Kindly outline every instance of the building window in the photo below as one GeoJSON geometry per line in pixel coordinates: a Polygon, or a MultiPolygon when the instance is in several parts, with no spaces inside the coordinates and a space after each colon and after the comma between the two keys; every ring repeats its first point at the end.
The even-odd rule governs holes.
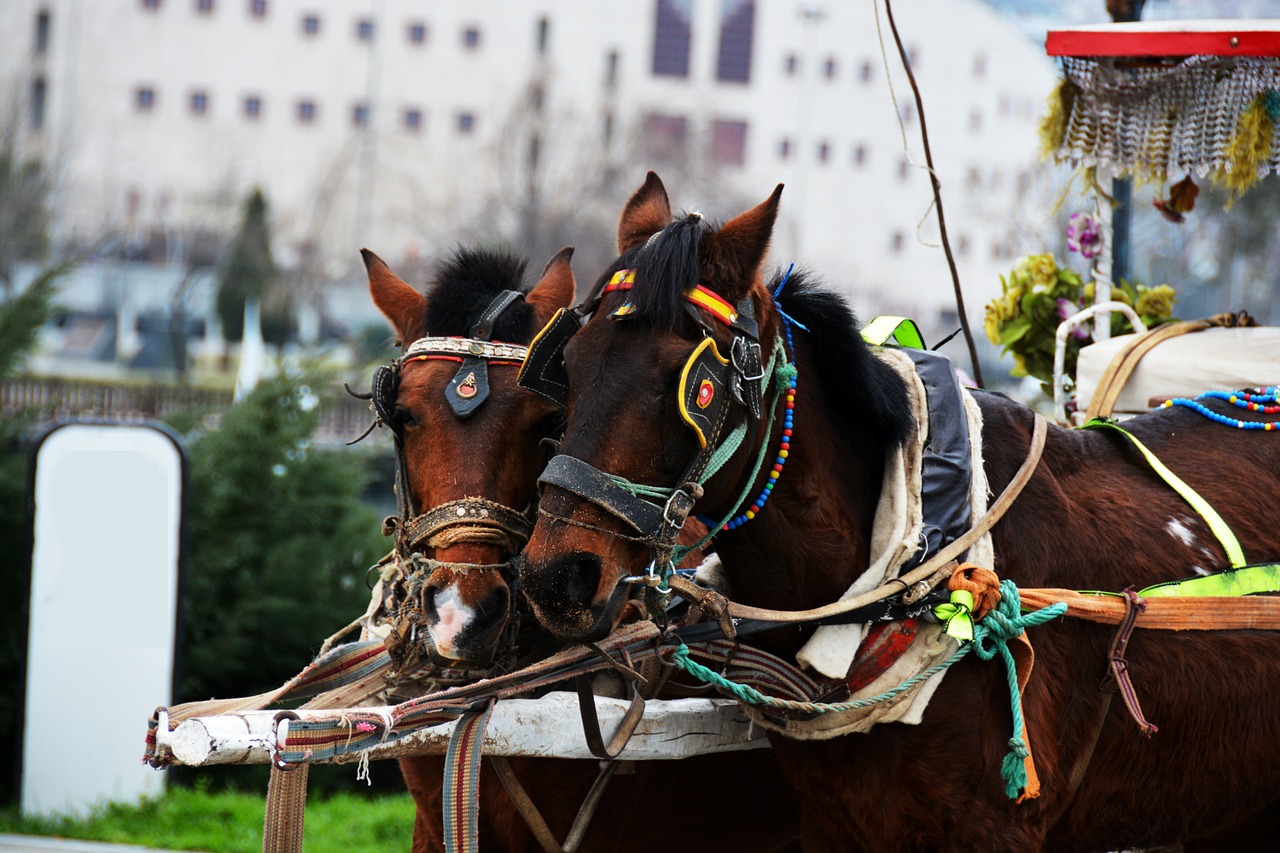
{"type": "Polygon", "coordinates": [[[458,112],[456,123],[458,133],[465,135],[469,135],[474,132],[476,121],[476,117],[472,112],[458,112]]]}
{"type": "Polygon", "coordinates": [[[911,171],[911,165],[909,159],[904,158],[899,161],[897,173],[898,172],[898,180],[905,181],[910,177],[911,171]]]}
{"type": "Polygon", "coordinates": [[[355,28],[356,38],[361,41],[368,42],[372,41],[374,34],[374,21],[370,18],[361,18],[356,21],[355,28]]]}
{"type": "Polygon", "coordinates": [[[607,147],[613,142],[615,119],[613,112],[606,112],[603,117],[602,136],[603,144],[607,147]]]}
{"type": "Polygon", "coordinates": [[[243,113],[247,119],[255,120],[260,117],[262,106],[262,101],[260,96],[255,95],[245,96],[243,103],[243,113]]]}
{"type": "Polygon", "coordinates": [[[656,76],[688,77],[691,41],[691,10],[692,0],[657,0],[652,61],[652,73],[656,76]]]}
{"type": "Polygon", "coordinates": [[[755,0],[722,0],[720,27],[719,51],[717,61],[717,79],[726,82],[749,83],[753,44],[755,0]]]}
{"type": "Polygon", "coordinates": [[[865,165],[867,159],[868,153],[866,145],[862,143],[857,143],[853,150],[853,162],[856,166],[861,167],[865,165]]]}
{"type": "Polygon", "coordinates": [[[687,117],[681,115],[675,115],[656,113],[649,113],[643,119],[643,151],[647,159],[656,162],[683,162],[687,151],[689,133],[687,117]]]}
{"type": "Polygon", "coordinates": [[[206,115],[208,108],[208,95],[206,91],[202,90],[195,90],[191,92],[189,99],[189,107],[192,114],[199,116],[206,115]]]}
{"type": "Polygon", "coordinates": [[[978,132],[982,130],[983,118],[981,110],[975,107],[970,111],[969,116],[968,125],[971,132],[978,132]]]}
{"type": "Polygon", "coordinates": [[[871,82],[874,72],[874,68],[873,63],[869,60],[864,60],[859,67],[859,79],[861,83],[866,84],[871,82]]]}
{"type": "Polygon", "coordinates": [[[799,72],[799,60],[796,54],[792,53],[784,57],[783,65],[784,73],[789,76],[793,76],[799,72]]]}
{"type": "Polygon", "coordinates": [[[37,54],[43,54],[47,52],[49,43],[50,31],[50,14],[48,10],[42,9],[37,13],[35,21],[35,36],[34,49],[37,54]]]}
{"type": "Polygon", "coordinates": [[[891,251],[895,253],[901,253],[905,244],[905,235],[900,231],[895,231],[891,234],[890,243],[891,251]]]}
{"type": "Polygon", "coordinates": [[[39,131],[43,129],[45,118],[47,91],[47,85],[44,77],[37,77],[31,82],[30,121],[32,130],[39,131]]]}
{"type": "Polygon", "coordinates": [[[544,16],[538,19],[536,27],[536,48],[539,55],[546,55],[549,46],[550,24],[549,19],[544,16]]]}
{"type": "Polygon", "coordinates": [[[481,36],[480,29],[476,26],[469,26],[464,28],[462,38],[464,47],[469,50],[476,50],[480,45],[481,36]]]}
{"type": "Polygon", "coordinates": [[[212,13],[215,5],[214,0],[196,0],[195,8],[198,14],[208,15],[212,13]]]}
{"type": "Polygon", "coordinates": [[[915,109],[914,104],[906,103],[900,107],[900,116],[905,126],[909,126],[913,123],[915,116],[915,109]]]}
{"type": "Polygon", "coordinates": [[[298,121],[305,124],[313,123],[316,117],[317,107],[315,102],[308,99],[298,101],[296,110],[298,121]]]}
{"type": "Polygon", "coordinates": [[[149,11],[156,11],[162,6],[162,0],[141,0],[141,4],[143,8],[149,11]]]}
{"type": "Polygon", "coordinates": [[[249,10],[252,17],[259,18],[265,18],[267,11],[267,0],[249,0],[249,10]]]}
{"type": "Polygon", "coordinates": [[[783,138],[779,143],[778,150],[779,158],[785,160],[790,158],[791,154],[792,144],[790,138],[783,138]]]}
{"type": "Polygon", "coordinates": [[[422,22],[410,22],[407,26],[407,37],[410,44],[419,45],[425,44],[427,36],[427,30],[426,25],[422,22]]]}
{"type": "Polygon", "coordinates": [[[969,255],[971,243],[967,234],[961,234],[957,242],[956,252],[959,257],[965,257],[969,255]]]}
{"type": "Polygon", "coordinates": [[[423,114],[420,109],[412,108],[406,108],[403,112],[402,117],[404,128],[413,132],[420,132],[423,122],[423,114]]]}
{"type": "Polygon", "coordinates": [[[745,150],[748,125],[746,121],[713,120],[711,131],[711,160],[721,165],[740,166],[745,165],[745,150]]]}
{"type": "Polygon", "coordinates": [[[980,53],[974,56],[973,69],[973,76],[976,78],[984,78],[986,73],[987,60],[984,53],[980,53]]]}
{"type": "Polygon", "coordinates": [[[836,78],[838,71],[838,63],[835,57],[828,57],[824,62],[823,71],[824,77],[829,80],[836,78]]]}
{"type": "Polygon", "coordinates": [[[817,158],[819,162],[824,164],[828,162],[830,157],[830,144],[826,141],[818,143],[817,150],[817,158]]]}
{"type": "Polygon", "coordinates": [[[368,105],[363,103],[358,103],[353,106],[351,114],[352,124],[358,128],[363,128],[368,126],[370,113],[368,105]]]}
{"type": "Polygon", "coordinates": [[[301,25],[302,33],[306,36],[313,37],[318,35],[320,31],[321,23],[320,17],[316,14],[305,14],[301,20],[301,25]]]}
{"type": "Polygon", "coordinates": [[[153,110],[155,105],[156,95],[155,90],[151,87],[137,87],[134,92],[134,98],[135,108],[140,112],[149,112],[153,110]]]}

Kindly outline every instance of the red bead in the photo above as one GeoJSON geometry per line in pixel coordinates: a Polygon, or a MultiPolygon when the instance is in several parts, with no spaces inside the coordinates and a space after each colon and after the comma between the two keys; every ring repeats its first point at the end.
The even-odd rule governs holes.
{"type": "Polygon", "coordinates": [[[780,473],[781,472],[783,467],[782,464],[775,464],[772,469],[772,470],[780,473]]]}
{"type": "Polygon", "coordinates": [[[782,433],[783,437],[788,438],[792,436],[792,429],[785,429],[782,433]]]}

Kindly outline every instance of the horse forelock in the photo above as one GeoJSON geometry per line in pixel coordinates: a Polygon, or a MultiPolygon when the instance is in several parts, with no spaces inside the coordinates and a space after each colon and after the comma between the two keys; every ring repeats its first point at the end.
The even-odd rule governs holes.
{"type": "MultiPolygon", "coordinates": [[[[458,247],[439,268],[433,283],[426,292],[427,300],[424,321],[426,333],[437,336],[468,336],[482,313],[502,290],[527,291],[524,281],[527,261],[510,252],[496,249],[458,247]]],[[[515,343],[528,343],[535,333],[533,308],[522,300],[518,300],[510,305],[498,318],[491,336],[493,340],[515,343]]]]}
{"type": "Polygon", "coordinates": [[[635,269],[635,283],[626,296],[632,307],[629,319],[646,323],[660,329],[675,329],[685,314],[685,293],[700,281],[699,258],[703,237],[713,228],[702,216],[692,214],[673,221],[643,244],[619,258],[598,287],[602,286],[613,272],[623,269],[635,269]]]}
{"type": "MultiPolygon", "coordinates": [[[[777,298],[777,306],[809,330],[791,326],[792,338],[799,345],[810,344],[827,402],[837,418],[838,428],[852,440],[865,441],[868,429],[889,447],[901,445],[911,427],[913,417],[901,379],[872,355],[870,346],[863,340],[855,314],[844,297],[824,287],[806,270],[794,270],[777,298]]],[[[770,290],[775,290],[783,276],[780,271],[774,274],[770,290]]]]}

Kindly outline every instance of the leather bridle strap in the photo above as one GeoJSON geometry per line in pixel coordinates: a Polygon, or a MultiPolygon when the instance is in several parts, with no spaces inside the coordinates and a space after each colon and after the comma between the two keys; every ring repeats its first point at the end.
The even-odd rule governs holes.
{"type": "Polygon", "coordinates": [[[586,462],[575,457],[561,454],[551,459],[539,477],[539,482],[559,487],[589,501],[616,517],[641,534],[652,534],[662,522],[663,508],[637,497],[616,483],[603,472],[586,462]]]}
{"type": "Polygon", "coordinates": [[[504,539],[508,550],[514,553],[519,551],[530,536],[532,525],[527,515],[496,502],[480,498],[466,498],[441,504],[401,525],[402,547],[411,552],[424,545],[437,547],[439,536],[456,527],[477,528],[492,532],[504,539]]]}

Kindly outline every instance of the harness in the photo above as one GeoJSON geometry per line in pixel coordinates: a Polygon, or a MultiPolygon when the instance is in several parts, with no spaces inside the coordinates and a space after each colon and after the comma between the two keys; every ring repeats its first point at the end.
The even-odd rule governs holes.
{"type": "MultiPolygon", "coordinates": [[[[647,574],[622,579],[669,591],[667,581],[677,560],[677,536],[703,491],[703,484],[735,454],[750,430],[758,427],[765,411],[764,379],[784,374],[788,367],[781,338],[776,340],[768,365],[764,365],[752,298],[746,297],[735,306],[702,285],[695,285],[684,294],[688,312],[705,334],[681,369],[677,401],[682,420],[693,432],[699,447],[672,488],[634,483],[565,453],[551,458],[538,482],[557,486],[594,504],[625,524],[631,533],[602,532],[647,545],[652,555],[647,574]],[[728,357],[722,354],[706,317],[733,331],[728,357]],[[725,434],[734,406],[744,407],[751,416],[725,434]]],[[[563,407],[568,407],[568,379],[564,361],[564,348],[609,293],[631,291],[635,280],[635,270],[619,270],[590,303],[557,313],[532,342],[518,383],[563,407]]],[[[612,312],[611,318],[623,322],[633,311],[630,301],[612,312]]],[[[583,524],[540,508],[539,512],[564,523],[583,524]]],[[[776,381],[769,406],[777,406],[776,381]]],[[[747,486],[760,471],[760,458],[747,486]]]]}
{"type": "MultiPolygon", "coordinates": [[[[489,304],[472,327],[470,338],[426,336],[409,343],[401,357],[374,370],[370,398],[376,425],[390,428],[394,442],[397,514],[384,520],[384,534],[395,536],[394,560],[389,575],[397,579],[384,588],[384,607],[393,618],[394,627],[387,646],[401,672],[411,671],[422,656],[416,629],[424,619],[421,589],[437,569],[447,569],[458,574],[474,571],[497,571],[513,575],[513,559],[498,564],[465,564],[431,560],[422,553],[425,548],[443,548],[462,543],[493,545],[513,555],[520,551],[532,531],[531,509],[517,510],[492,500],[470,497],[447,502],[420,512],[415,511],[404,449],[403,427],[394,409],[404,365],[415,361],[442,360],[460,362],[459,368],[443,393],[458,419],[470,418],[490,396],[488,366],[521,366],[529,350],[526,346],[490,341],[494,325],[504,311],[523,295],[515,290],[503,290],[489,304]]],[[[508,646],[514,639],[514,627],[509,619],[504,638],[508,646]]]]}

